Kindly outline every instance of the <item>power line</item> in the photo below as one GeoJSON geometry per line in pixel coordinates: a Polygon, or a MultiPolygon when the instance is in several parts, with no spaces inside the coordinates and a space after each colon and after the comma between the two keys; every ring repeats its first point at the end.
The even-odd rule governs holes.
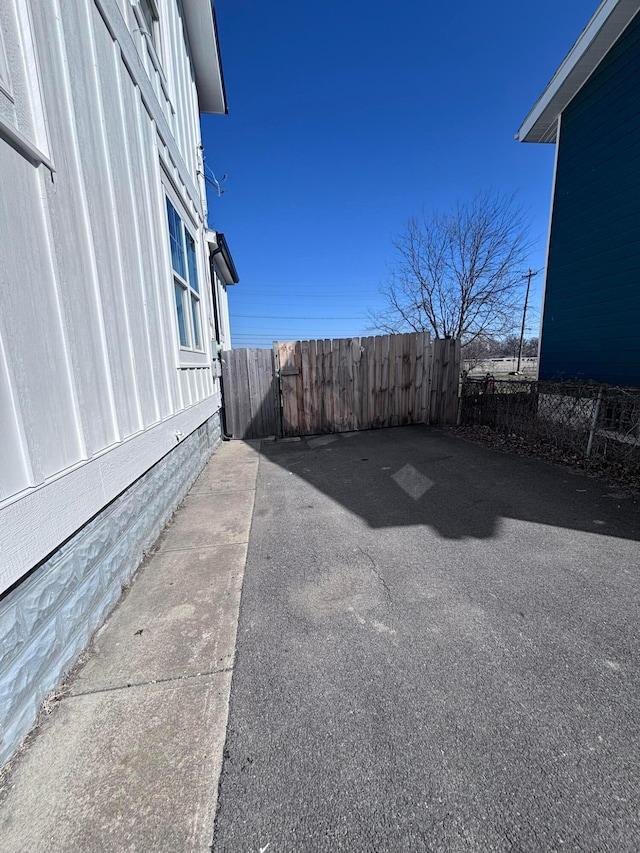
{"type": "Polygon", "coordinates": [[[372,332],[368,332],[364,333],[360,332],[328,332],[325,334],[303,334],[298,331],[280,335],[238,335],[230,334],[234,341],[323,341],[332,338],[366,338],[375,336],[372,332]]]}
{"type": "Polygon", "coordinates": [[[336,297],[357,296],[381,296],[377,290],[354,290],[348,287],[339,287],[335,289],[327,288],[312,289],[304,287],[280,287],[276,285],[260,284],[252,285],[242,284],[242,293],[268,293],[274,296],[290,294],[300,298],[331,295],[336,297]]]}
{"type": "Polygon", "coordinates": [[[309,333],[318,331],[318,337],[327,337],[332,330],[342,335],[345,329],[365,329],[372,327],[364,321],[362,323],[354,322],[347,324],[327,324],[319,323],[315,325],[310,322],[306,322],[286,324],[279,325],[274,327],[267,323],[263,324],[255,322],[245,324],[239,321],[235,323],[231,322],[231,332],[237,335],[265,335],[272,334],[275,328],[275,333],[282,333],[282,331],[301,330],[305,331],[305,336],[308,337],[309,333]]]}
{"type": "Polygon", "coordinates": [[[293,332],[289,334],[280,334],[265,336],[243,336],[232,334],[233,340],[241,340],[245,341],[254,340],[259,340],[267,342],[277,340],[320,340],[336,338],[371,337],[375,335],[372,333],[360,333],[354,332],[350,333],[344,332],[337,332],[322,334],[302,334],[298,332],[293,332]]]}
{"type": "Polygon", "coordinates": [[[254,319],[264,319],[288,321],[313,320],[320,320],[324,321],[328,320],[335,321],[350,321],[362,319],[366,319],[364,315],[358,315],[347,317],[338,317],[316,316],[312,317],[298,316],[268,315],[248,315],[236,314],[231,310],[231,318],[254,319]]]}
{"type": "MultiPolygon", "coordinates": [[[[251,326],[249,325],[242,326],[239,324],[232,325],[232,331],[239,335],[267,335],[276,332],[287,331],[293,329],[308,328],[314,328],[322,334],[327,331],[336,330],[344,330],[345,326],[338,326],[334,324],[327,326],[320,324],[314,327],[309,324],[304,324],[292,323],[290,324],[283,324],[277,327],[256,325],[251,326]]],[[[363,328],[368,327],[364,324],[352,323],[346,328],[363,328]]]]}

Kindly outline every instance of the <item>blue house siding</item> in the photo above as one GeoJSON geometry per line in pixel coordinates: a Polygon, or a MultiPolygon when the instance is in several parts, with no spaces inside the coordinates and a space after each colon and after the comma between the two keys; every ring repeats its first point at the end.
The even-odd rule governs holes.
{"type": "Polygon", "coordinates": [[[540,359],[540,379],[583,379],[640,387],[640,15],[637,15],[589,80],[563,112],[562,117],[550,244],[540,359]]]}

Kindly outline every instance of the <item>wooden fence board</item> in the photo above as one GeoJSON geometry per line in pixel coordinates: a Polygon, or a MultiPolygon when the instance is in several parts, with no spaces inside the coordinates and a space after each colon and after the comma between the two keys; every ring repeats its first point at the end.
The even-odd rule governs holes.
{"type": "Polygon", "coordinates": [[[258,386],[257,367],[256,362],[257,358],[255,350],[245,349],[245,361],[248,390],[246,401],[248,411],[248,415],[251,421],[252,429],[255,427],[258,431],[262,429],[262,421],[260,408],[257,404],[258,397],[260,390],[258,386]]]}
{"type": "Polygon", "coordinates": [[[391,343],[393,336],[385,336],[381,338],[381,371],[380,394],[380,426],[385,427],[390,426],[389,413],[390,415],[389,398],[390,366],[390,355],[391,343]]]}
{"type": "Polygon", "coordinates": [[[360,339],[361,352],[360,367],[360,417],[362,425],[371,425],[373,418],[372,393],[372,372],[373,362],[371,358],[371,337],[365,337],[360,339]]]}
{"type": "Polygon", "coordinates": [[[326,392],[325,367],[324,340],[316,340],[316,374],[318,402],[318,411],[319,433],[323,433],[327,431],[327,418],[325,394],[326,392]]]}
{"type": "Polygon", "coordinates": [[[381,393],[382,381],[382,342],[383,338],[377,335],[374,339],[374,375],[373,396],[374,412],[372,420],[372,426],[378,428],[382,426],[382,397],[381,393]]]}
{"type": "Polygon", "coordinates": [[[277,436],[282,436],[282,397],[280,383],[280,364],[278,343],[274,341],[272,347],[271,354],[271,358],[273,377],[273,397],[276,416],[276,430],[274,434],[277,436]]]}
{"type": "Polygon", "coordinates": [[[344,397],[347,383],[346,368],[346,341],[342,339],[332,342],[332,350],[334,355],[333,362],[333,369],[332,373],[334,385],[334,392],[333,396],[334,404],[334,431],[340,432],[345,430],[346,409],[344,397]]]}
{"type": "Polygon", "coordinates": [[[406,401],[405,394],[405,349],[407,345],[407,336],[403,334],[398,342],[399,346],[396,355],[396,359],[397,389],[395,393],[397,410],[396,408],[397,426],[406,423],[405,418],[406,401]]]}
{"type": "Polygon", "coordinates": [[[297,385],[297,377],[295,361],[295,342],[282,342],[277,345],[280,365],[280,382],[282,398],[282,431],[284,436],[294,436],[298,434],[299,425],[298,420],[297,385]]]}
{"type": "Polygon", "coordinates": [[[367,339],[365,347],[365,354],[367,363],[368,377],[368,416],[367,421],[373,428],[377,417],[376,394],[376,336],[372,336],[367,339]]]}
{"type": "Polygon", "coordinates": [[[418,333],[416,337],[417,352],[416,355],[416,404],[415,415],[417,422],[428,422],[429,416],[428,401],[427,397],[429,385],[430,373],[430,339],[428,333],[418,333]]]}
{"type": "Polygon", "coordinates": [[[297,406],[297,421],[298,427],[297,434],[307,434],[306,412],[304,406],[304,396],[302,366],[302,341],[296,341],[294,345],[294,362],[297,373],[295,379],[297,406]]]}
{"type": "Polygon", "coordinates": [[[418,410],[417,401],[417,378],[418,361],[417,357],[418,349],[418,334],[409,335],[408,361],[407,382],[407,402],[406,423],[415,423],[416,414],[418,410]]]}
{"type": "Polygon", "coordinates": [[[402,375],[403,355],[404,335],[396,335],[394,338],[395,347],[393,367],[393,394],[390,401],[392,409],[392,422],[395,427],[401,424],[402,401],[402,375]]]}
{"type": "Polygon", "coordinates": [[[360,367],[361,358],[360,341],[360,337],[350,339],[350,345],[348,346],[349,358],[349,368],[352,380],[351,391],[351,414],[349,426],[349,430],[359,430],[361,421],[360,367]]]}
{"type": "Polygon", "coordinates": [[[401,375],[401,387],[399,421],[400,425],[404,425],[410,423],[409,415],[410,405],[410,396],[413,392],[412,377],[412,368],[415,362],[412,365],[411,358],[411,342],[414,338],[414,334],[404,334],[402,342],[401,375]]]}
{"type": "Polygon", "coordinates": [[[302,394],[298,401],[299,407],[299,423],[303,432],[309,434],[314,432],[312,414],[311,368],[310,359],[310,342],[303,339],[300,343],[300,368],[301,372],[300,377],[302,388],[302,394]]]}
{"type": "Polygon", "coordinates": [[[333,364],[332,341],[329,339],[324,339],[323,344],[323,421],[322,432],[327,433],[331,432],[333,428],[334,420],[333,387],[332,381],[333,369],[333,364]]]}
{"type": "Polygon", "coordinates": [[[318,404],[319,398],[319,385],[317,373],[317,345],[315,340],[309,340],[308,345],[309,381],[308,422],[309,431],[316,434],[321,432],[321,421],[318,404]]]}
{"type": "Polygon", "coordinates": [[[237,387],[245,389],[245,393],[240,396],[238,400],[238,425],[242,425],[243,431],[252,430],[252,423],[250,401],[250,391],[248,383],[248,377],[246,355],[246,350],[242,350],[238,355],[235,364],[235,370],[237,387]]]}
{"type": "Polygon", "coordinates": [[[396,401],[396,387],[397,351],[400,344],[400,335],[392,335],[389,339],[388,374],[387,397],[386,407],[387,415],[387,426],[397,426],[396,401]]]}
{"type": "Polygon", "coordinates": [[[460,342],[453,339],[437,339],[433,341],[432,351],[430,408],[430,422],[436,424],[455,424],[457,417],[457,407],[460,364],[460,342]]]}

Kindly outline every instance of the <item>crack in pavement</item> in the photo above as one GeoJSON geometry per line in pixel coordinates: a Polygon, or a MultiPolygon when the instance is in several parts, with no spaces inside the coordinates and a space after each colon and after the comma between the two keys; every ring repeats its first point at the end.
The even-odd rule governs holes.
{"type": "Polygon", "coordinates": [[[393,601],[391,593],[389,588],[384,578],[380,574],[377,569],[375,562],[369,553],[365,551],[360,547],[357,549],[366,557],[367,557],[371,564],[371,568],[370,569],[372,573],[377,579],[383,588],[388,599],[391,603],[393,601]]]}
{"type": "Polygon", "coordinates": [[[169,676],[162,678],[152,679],[136,682],[129,682],[125,684],[86,690],[72,693],[69,691],[58,697],[56,701],[61,701],[65,699],[101,693],[121,690],[125,690],[129,688],[149,685],[154,684],[159,684],[205,677],[217,674],[227,673],[233,671],[233,667],[225,667],[218,669],[214,669],[207,671],[175,676],[169,676]]]}

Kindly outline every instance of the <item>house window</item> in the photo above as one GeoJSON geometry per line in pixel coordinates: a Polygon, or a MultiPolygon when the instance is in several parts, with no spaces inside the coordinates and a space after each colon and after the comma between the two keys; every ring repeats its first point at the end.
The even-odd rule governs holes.
{"type": "Polygon", "coordinates": [[[195,240],[183,222],[171,201],[166,198],[168,229],[174,288],[178,334],[181,348],[203,352],[202,337],[200,291],[198,277],[195,240]]]}
{"type": "Polygon", "coordinates": [[[160,50],[159,15],[156,3],[156,0],[137,0],[137,15],[140,26],[143,32],[145,32],[157,55],[159,56],[160,50]]]}
{"type": "Polygon", "coordinates": [[[2,32],[0,28],[0,91],[12,100],[11,86],[7,59],[2,32]]]}

